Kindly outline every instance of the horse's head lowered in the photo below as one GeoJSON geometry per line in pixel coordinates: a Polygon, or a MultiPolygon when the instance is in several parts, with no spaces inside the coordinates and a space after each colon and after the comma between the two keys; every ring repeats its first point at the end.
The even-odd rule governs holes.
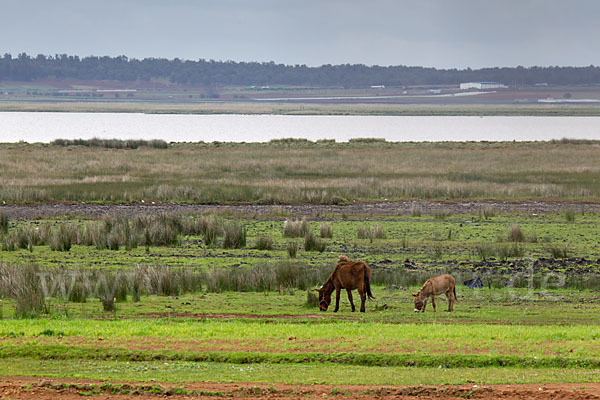
{"type": "Polygon", "coordinates": [[[327,311],[329,304],[330,306],[331,300],[331,295],[332,291],[328,291],[326,287],[324,285],[321,289],[316,289],[319,294],[319,307],[320,311],[327,311]]]}

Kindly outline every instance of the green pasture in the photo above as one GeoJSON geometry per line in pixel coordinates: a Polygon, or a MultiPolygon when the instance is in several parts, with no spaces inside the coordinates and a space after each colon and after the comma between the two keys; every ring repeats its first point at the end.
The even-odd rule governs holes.
{"type": "MultiPolygon", "coordinates": [[[[284,220],[301,220],[298,216],[225,214],[220,218],[242,224],[246,231],[246,246],[238,249],[222,249],[222,237],[209,246],[202,235],[192,236],[180,235],[176,246],[140,246],[127,250],[123,245],[118,250],[98,249],[94,246],[74,245],[67,252],[53,251],[47,244],[11,251],[0,251],[1,260],[5,263],[34,263],[41,266],[52,267],[59,266],[69,268],[122,269],[137,265],[162,265],[208,269],[226,267],[249,267],[291,260],[286,249],[291,242],[299,247],[294,261],[313,266],[333,265],[340,253],[355,259],[363,260],[376,270],[380,268],[395,270],[405,268],[416,271],[446,271],[463,272],[468,280],[470,274],[477,274],[477,264],[484,260],[508,261],[494,273],[508,276],[515,271],[510,261],[525,260],[524,269],[540,258],[586,258],[576,266],[550,265],[537,272],[552,272],[570,274],[598,272],[600,253],[598,234],[599,214],[577,210],[570,213],[528,214],[496,214],[487,218],[477,214],[449,214],[414,216],[409,215],[391,216],[345,216],[334,214],[310,217],[306,220],[314,235],[326,244],[325,251],[305,251],[303,237],[284,237],[284,220]],[[370,231],[377,227],[381,228],[384,237],[359,238],[359,230],[370,231]],[[272,241],[272,250],[256,250],[257,241],[265,236],[272,241]],[[330,226],[332,238],[320,238],[321,225],[330,226]],[[510,238],[510,232],[515,227],[521,234],[520,238],[510,238]],[[553,254],[557,248],[565,251],[559,256],[553,254]]],[[[29,229],[38,230],[46,226],[56,229],[61,225],[73,226],[80,231],[95,221],[73,217],[27,221],[9,221],[8,234],[0,235],[0,243],[16,231],[29,229]]],[[[199,216],[185,216],[192,222],[199,216]]]]}
{"type": "MultiPolygon", "coordinates": [[[[7,296],[0,299],[0,375],[15,375],[145,382],[187,383],[196,381],[397,385],[481,383],[598,382],[600,363],[600,298],[595,281],[598,275],[598,214],[579,209],[543,214],[505,214],[488,209],[468,214],[439,213],[419,215],[323,214],[306,219],[312,233],[327,244],[323,252],[305,250],[303,237],[284,237],[284,220],[296,220],[296,216],[278,212],[260,214],[212,213],[215,219],[243,224],[247,237],[246,246],[224,249],[222,236],[208,246],[205,234],[179,235],[177,245],[141,245],[128,249],[121,245],[117,251],[74,243],[69,251],[54,251],[47,245],[0,251],[0,259],[7,272],[34,266],[44,273],[51,271],[82,274],[97,271],[117,276],[148,266],[161,266],[160,273],[172,270],[196,271],[205,280],[192,291],[160,295],[143,292],[137,302],[129,290],[112,311],[105,311],[99,298],[91,295],[79,303],[57,293],[44,299],[45,307],[32,318],[19,318],[15,312],[19,299],[7,296]],[[320,312],[308,297],[315,287],[301,288],[291,281],[262,290],[234,292],[207,285],[210,279],[225,279],[217,271],[231,271],[233,275],[252,270],[265,274],[293,272],[292,264],[327,272],[332,269],[339,254],[366,261],[372,267],[374,300],[367,301],[367,313],[352,313],[345,292],[341,294],[340,313],[320,312]],[[437,312],[428,304],[426,313],[413,313],[412,295],[427,277],[439,272],[452,272],[457,278],[455,313],[444,312],[448,304],[443,296],[437,298],[437,312]],[[487,284],[481,289],[466,288],[462,281],[478,276],[487,284]],[[560,245],[568,250],[568,259],[554,259],[549,248],[560,245]],[[254,247],[260,236],[272,238],[271,250],[258,250],[254,247]],[[321,223],[331,226],[332,238],[320,238],[321,223]],[[502,256],[503,247],[519,246],[520,254],[502,256]],[[291,241],[298,244],[297,256],[291,259],[286,248],[291,241]],[[375,226],[384,234],[360,239],[358,231],[375,232],[375,226]],[[584,276],[589,285],[577,284],[584,276]]],[[[105,222],[85,217],[65,217],[9,221],[0,241],[21,230],[30,232],[48,225],[51,232],[66,224],[80,232],[86,224],[105,222]]],[[[180,217],[198,221],[207,215],[187,215],[180,217]]]]}

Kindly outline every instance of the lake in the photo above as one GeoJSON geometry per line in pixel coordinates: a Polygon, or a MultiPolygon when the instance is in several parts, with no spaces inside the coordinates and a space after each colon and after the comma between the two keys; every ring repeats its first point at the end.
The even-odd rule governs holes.
{"type": "Polygon", "coordinates": [[[73,139],[78,138],[161,139],[179,142],[191,141],[262,142],[280,138],[333,139],[337,141],[346,141],[352,138],[384,138],[389,141],[533,141],[566,138],[589,139],[600,139],[600,117],[594,117],[474,116],[292,116],[270,115],[202,115],[117,113],[0,112],[0,142],[49,142],[58,138],[73,139]]]}

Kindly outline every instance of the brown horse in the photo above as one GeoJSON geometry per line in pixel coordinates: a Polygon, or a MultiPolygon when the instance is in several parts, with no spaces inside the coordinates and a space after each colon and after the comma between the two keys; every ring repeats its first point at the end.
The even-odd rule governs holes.
{"type": "Polygon", "coordinates": [[[338,258],[338,264],[326,282],[321,288],[316,290],[319,292],[319,307],[321,311],[326,311],[331,302],[331,294],[335,288],[336,294],[336,304],[334,312],[339,310],[340,290],[345,288],[352,308],[352,312],[356,312],[351,291],[357,289],[361,299],[361,304],[360,311],[365,313],[365,303],[367,295],[370,299],[374,299],[370,287],[371,269],[363,262],[353,262],[347,257],[343,255],[338,258]]]}
{"type": "Polygon", "coordinates": [[[429,279],[425,282],[422,288],[416,294],[412,294],[414,297],[414,312],[425,312],[425,309],[429,296],[432,300],[432,305],[435,313],[436,310],[435,295],[445,294],[448,299],[448,313],[453,311],[454,302],[456,302],[455,281],[454,277],[448,274],[443,274],[429,279]]]}

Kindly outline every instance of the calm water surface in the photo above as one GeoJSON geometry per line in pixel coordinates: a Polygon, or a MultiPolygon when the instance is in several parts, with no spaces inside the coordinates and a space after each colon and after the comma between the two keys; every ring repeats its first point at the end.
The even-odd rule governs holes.
{"type": "Polygon", "coordinates": [[[600,117],[485,117],[459,116],[455,117],[439,116],[289,116],[267,115],[180,115],[111,113],[0,112],[0,142],[48,142],[58,138],[72,139],[77,138],[163,139],[167,141],[192,141],[263,142],[279,138],[334,139],[339,142],[361,137],[384,138],[389,141],[502,141],[511,140],[522,141],[560,139],[564,137],[586,139],[600,139],[600,117]]]}

